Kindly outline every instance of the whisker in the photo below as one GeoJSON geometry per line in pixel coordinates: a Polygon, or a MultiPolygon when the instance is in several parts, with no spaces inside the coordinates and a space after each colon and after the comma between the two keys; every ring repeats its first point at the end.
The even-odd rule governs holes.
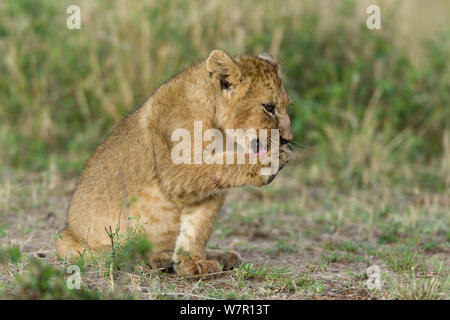
{"type": "MultiPolygon", "coordinates": [[[[315,147],[313,146],[308,146],[300,143],[294,140],[292,140],[288,143],[288,147],[292,150],[290,151],[297,152],[302,151],[306,149],[310,149],[315,147]]],[[[267,140],[267,144],[273,145],[278,143],[279,145],[280,146],[281,146],[280,142],[276,140],[273,136],[269,136],[267,140]]]]}
{"type": "Polygon", "coordinates": [[[290,143],[300,147],[310,147],[308,146],[307,146],[298,142],[294,140],[291,140],[290,143]]]}

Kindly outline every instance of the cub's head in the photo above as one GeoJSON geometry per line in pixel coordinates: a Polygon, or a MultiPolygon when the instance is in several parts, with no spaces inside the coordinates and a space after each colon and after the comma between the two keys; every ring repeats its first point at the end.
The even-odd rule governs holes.
{"type": "Polygon", "coordinates": [[[280,74],[280,66],[271,55],[265,53],[258,56],[244,56],[233,58],[223,51],[214,49],[210,54],[206,62],[206,67],[211,81],[222,103],[217,119],[219,125],[224,129],[267,129],[270,136],[270,129],[279,129],[280,145],[288,143],[293,137],[288,114],[288,108],[291,102],[283,84],[280,74]]]}

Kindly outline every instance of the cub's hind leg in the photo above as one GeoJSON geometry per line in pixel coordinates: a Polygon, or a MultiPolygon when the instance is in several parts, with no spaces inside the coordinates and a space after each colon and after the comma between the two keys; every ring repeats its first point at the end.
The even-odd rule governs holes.
{"type": "Polygon", "coordinates": [[[55,244],[57,253],[60,257],[65,258],[77,257],[78,255],[82,255],[86,248],[73,234],[71,231],[66,228],[59,233],[56,240],[55,244]]]}
{"type": "Polygon", "coordinates": [[[174,266],[173,255],[173,250],[166,250],[168,251],[164,251],[152,254],[149,259],[149,263],[151,268],[154,269],[161,269],[171,271],[173,271],[174,266]]]}
{"type": "Polygon", "coordinates": [[[237,267],[242,264],[243,259],[242,258],[238,252],[231,250],[206,249],[206,258],[209,260],[215,260],[219,262],[223,267],[223,270],[231,270],[237,267]]]}

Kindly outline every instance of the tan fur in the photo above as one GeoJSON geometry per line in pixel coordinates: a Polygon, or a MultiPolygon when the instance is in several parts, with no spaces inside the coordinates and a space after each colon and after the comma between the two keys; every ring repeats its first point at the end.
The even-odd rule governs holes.
{"type": "MultiPolygon", "coordinates": [[[[213,50],[207,60],[189,68],[164,84],[138,109],[123,120],[107,139],[98,147],[85,166],[79,179],[68,210],[67,225],[56,240],[56,250],[61,257],[69,257],[88,248],[94,251],[110,247],[110,241],[104,227],[119,228],[120,233],[125,233],[135,222],[131,219],[139,217],[139,222],[154,247],[154,252],[151,260],[154,265],[166,266],[173,261],[178,272],[184,274],[206,273],[220,271],[219,261],[227,270],[241,263],[240,255],[233,251],[205,250],[216,215],[223,203],[226,189],[245,185],[262,186],[270,182],[274,176],[259,175],[260,164],[198,164],[173,164],[170,157],[172,148],[176,142],[171,141],[172,132],[178,128],[186,128],[192,133],[194,121],[202,121],[203,129],[216,128],[222,131],[229,128],[279,129],[281,137],[286,140],[292,139],[288,110],[290,100],[283,86],[278,63],[270,56],[266,54],[259,57],[243,56],[233,59],[223,51],[213,50]],[[276,117],[271,117],[263,110],[261,103],[276,102],[276,117]],[[127,205],[131,198],[138,200],[127,205]]],[[[280,167],[288,162],[289,155],[288,148],[281,146],[280,167]]]]}

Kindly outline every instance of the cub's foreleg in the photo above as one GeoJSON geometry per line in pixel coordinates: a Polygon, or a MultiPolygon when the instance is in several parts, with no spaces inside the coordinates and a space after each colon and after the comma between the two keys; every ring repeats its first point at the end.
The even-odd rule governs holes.
{"type": "Polygon", "coordinates": [[[179,274],[186,275],[202,274],[209,273],[220,272],[221,270],[218,260],[207,260],[205,250],[206,245],[211,233],[212,226],[218,211],[224,200],[224,195],[216,195],[207,198],[197,204],[182,209],[181,214],[181,220],[180,233],[177,239],[173,258],[175,265],[175,269],[179,274]]]}

